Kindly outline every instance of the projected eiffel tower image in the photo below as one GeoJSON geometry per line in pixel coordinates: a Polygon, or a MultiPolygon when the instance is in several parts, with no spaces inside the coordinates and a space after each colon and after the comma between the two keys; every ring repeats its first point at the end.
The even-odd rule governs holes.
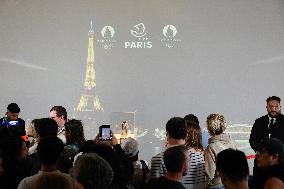
{"type": "Polygon", "coordinates": [[[96,126],[95,121],[96,123],[104,110],[99,99],[99,98],[96,93],[96,75],[94,61],[94,33],[92,21],[91,20],[90,27],[88,34],[88,49],[87,62],[87,66],[84,85],[84,89],[80,97],[80,98],[79,102],[77,106],[74,110],[74,115],[72,116],[77,119],[81,119],[85,125],[86,126],[85,130],[86,130],[88,134],[91,126],[96,126]]]}
{"type": "Polygon", "coordinates": [[[86,73],[84,85],[85,90],[84,91],[81,95],[79,103],[76,109],[77,112],[92,111],[103,111],[100,101],[98,97],[95,93],[96,82],[95,79],[96,73],[95,75],[94,58],[94,32],[91,20],[90,29],[88,35],[89,36],[88,45],[88,46],[87,68],[86,73]]]}

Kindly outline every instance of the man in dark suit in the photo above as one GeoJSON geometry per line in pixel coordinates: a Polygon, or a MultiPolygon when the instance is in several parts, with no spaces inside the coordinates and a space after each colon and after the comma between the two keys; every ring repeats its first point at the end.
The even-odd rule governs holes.
{"type": "Polygon", "coordinates": [[[251,148],[255,151],[257,151],[262,141],[268,138],[276,138],[284,142],[284,116],[281,112],[280,98],[276,96],[272,96],[268,98],[267,97],[266,103],[267,101],[267,105],[266,107],[268,114],[256,119],[251,131],[250,138],[249,140],[251,148]]]}
{"type": "MultiPolygon", "coordinates": [[[[279,97],[275,96],[270,96],[272,97],[268,97],[266,101],[267,103],[266,107],[268,114],[256,119],[251,131],[250,138],[249,140],[251,148],[256,152],[257,151],[261,148],[261,142],[267,139],[272,138],[276,138],[283,142],[284,144],[284,116],[281,112],[281,106],[280,104],[281,100],[279,97]]],[[[257,161],[256,158],[254,162],[253,175],[253,180],[257,180],[259,176],[259,168],[257,165],[257,161]]],[[[254,187],[254,181],[251,186],[254,187]]]]}

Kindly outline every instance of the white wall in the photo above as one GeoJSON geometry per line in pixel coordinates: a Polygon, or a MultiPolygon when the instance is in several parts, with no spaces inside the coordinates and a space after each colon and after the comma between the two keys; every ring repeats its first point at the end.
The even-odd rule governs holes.
{"type": "Polygon", "coordinates": [[[148,129],[148,134],[139,141],[152,150],[142,152],[147,159],[156,152],[154,147],[163,145],[152,134],[155,128],[163,129],[167,120],[173,116],[183,116],[189,113],[194,113],[199,117],[203,128],[208,113],[217,112],[224,114],[229,124],[243,123],[252,124],[255,119],[265,113],[265,100],[268,96],[277,95],[284,99],[284,63],[284,0],[254,0],[246,1],[224,0],[154,0],[143,1],[133,0],[78,1],[74,0],[49,1],[25,0],[1,0],[0,5],[0,71],[1,79],[0,108],[4,115],[7,104],[13,101],[18,103],[22,109],[21,116],[25,119],[47,116],[51,106],[59,104],[65,106],[70,114],[77,105],[82,90],[85,77],[88,33],[90,20],[94,20],[94,28],[97,39],[101,38],[100,31],[106,24],[115,28],[115,47],[110,50],[103,49],[99,43],[95,43],[95,57],[97,92],[105,111],[105,118],[97,124],[108,123],[111,111],[136,111],[136,124],[143,130],[148,129]],[[154,46],[150,49],[124,49],[124,41],[135,40],[128,31],[141,21],[146,25],[147,36],[154,46]],[[178,31],[176,37],[182,41],[170,49],[161,45],[163,27],[169,24],[174,25],[178,31]]]}

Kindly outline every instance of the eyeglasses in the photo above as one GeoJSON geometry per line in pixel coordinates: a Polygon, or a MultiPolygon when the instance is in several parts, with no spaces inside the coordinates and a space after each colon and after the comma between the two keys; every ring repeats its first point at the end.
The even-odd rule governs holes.
{"type": "Polygon", "coordinates": [[[260,156],[264,154],[265,153],[267,153],[267,150],[265,149],[259,149],[256,153],[257,156],[260,156]]]}

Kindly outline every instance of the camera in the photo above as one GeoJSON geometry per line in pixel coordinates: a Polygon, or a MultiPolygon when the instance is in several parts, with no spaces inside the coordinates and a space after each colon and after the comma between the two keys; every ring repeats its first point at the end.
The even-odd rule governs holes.
{"type": "Polygon", "coordinates": [[[19,126],[19,121],[12,121],[4,120],[2,123],[2,125],[7,127],[14,126],[19,126]]]}
{"type": "Polygon", "coordinates": [[[101,125],[99,128],[99,135],[102,139],[103,140],[110,140],[111,138],[111,136],[110,125],[101,125]]]}

